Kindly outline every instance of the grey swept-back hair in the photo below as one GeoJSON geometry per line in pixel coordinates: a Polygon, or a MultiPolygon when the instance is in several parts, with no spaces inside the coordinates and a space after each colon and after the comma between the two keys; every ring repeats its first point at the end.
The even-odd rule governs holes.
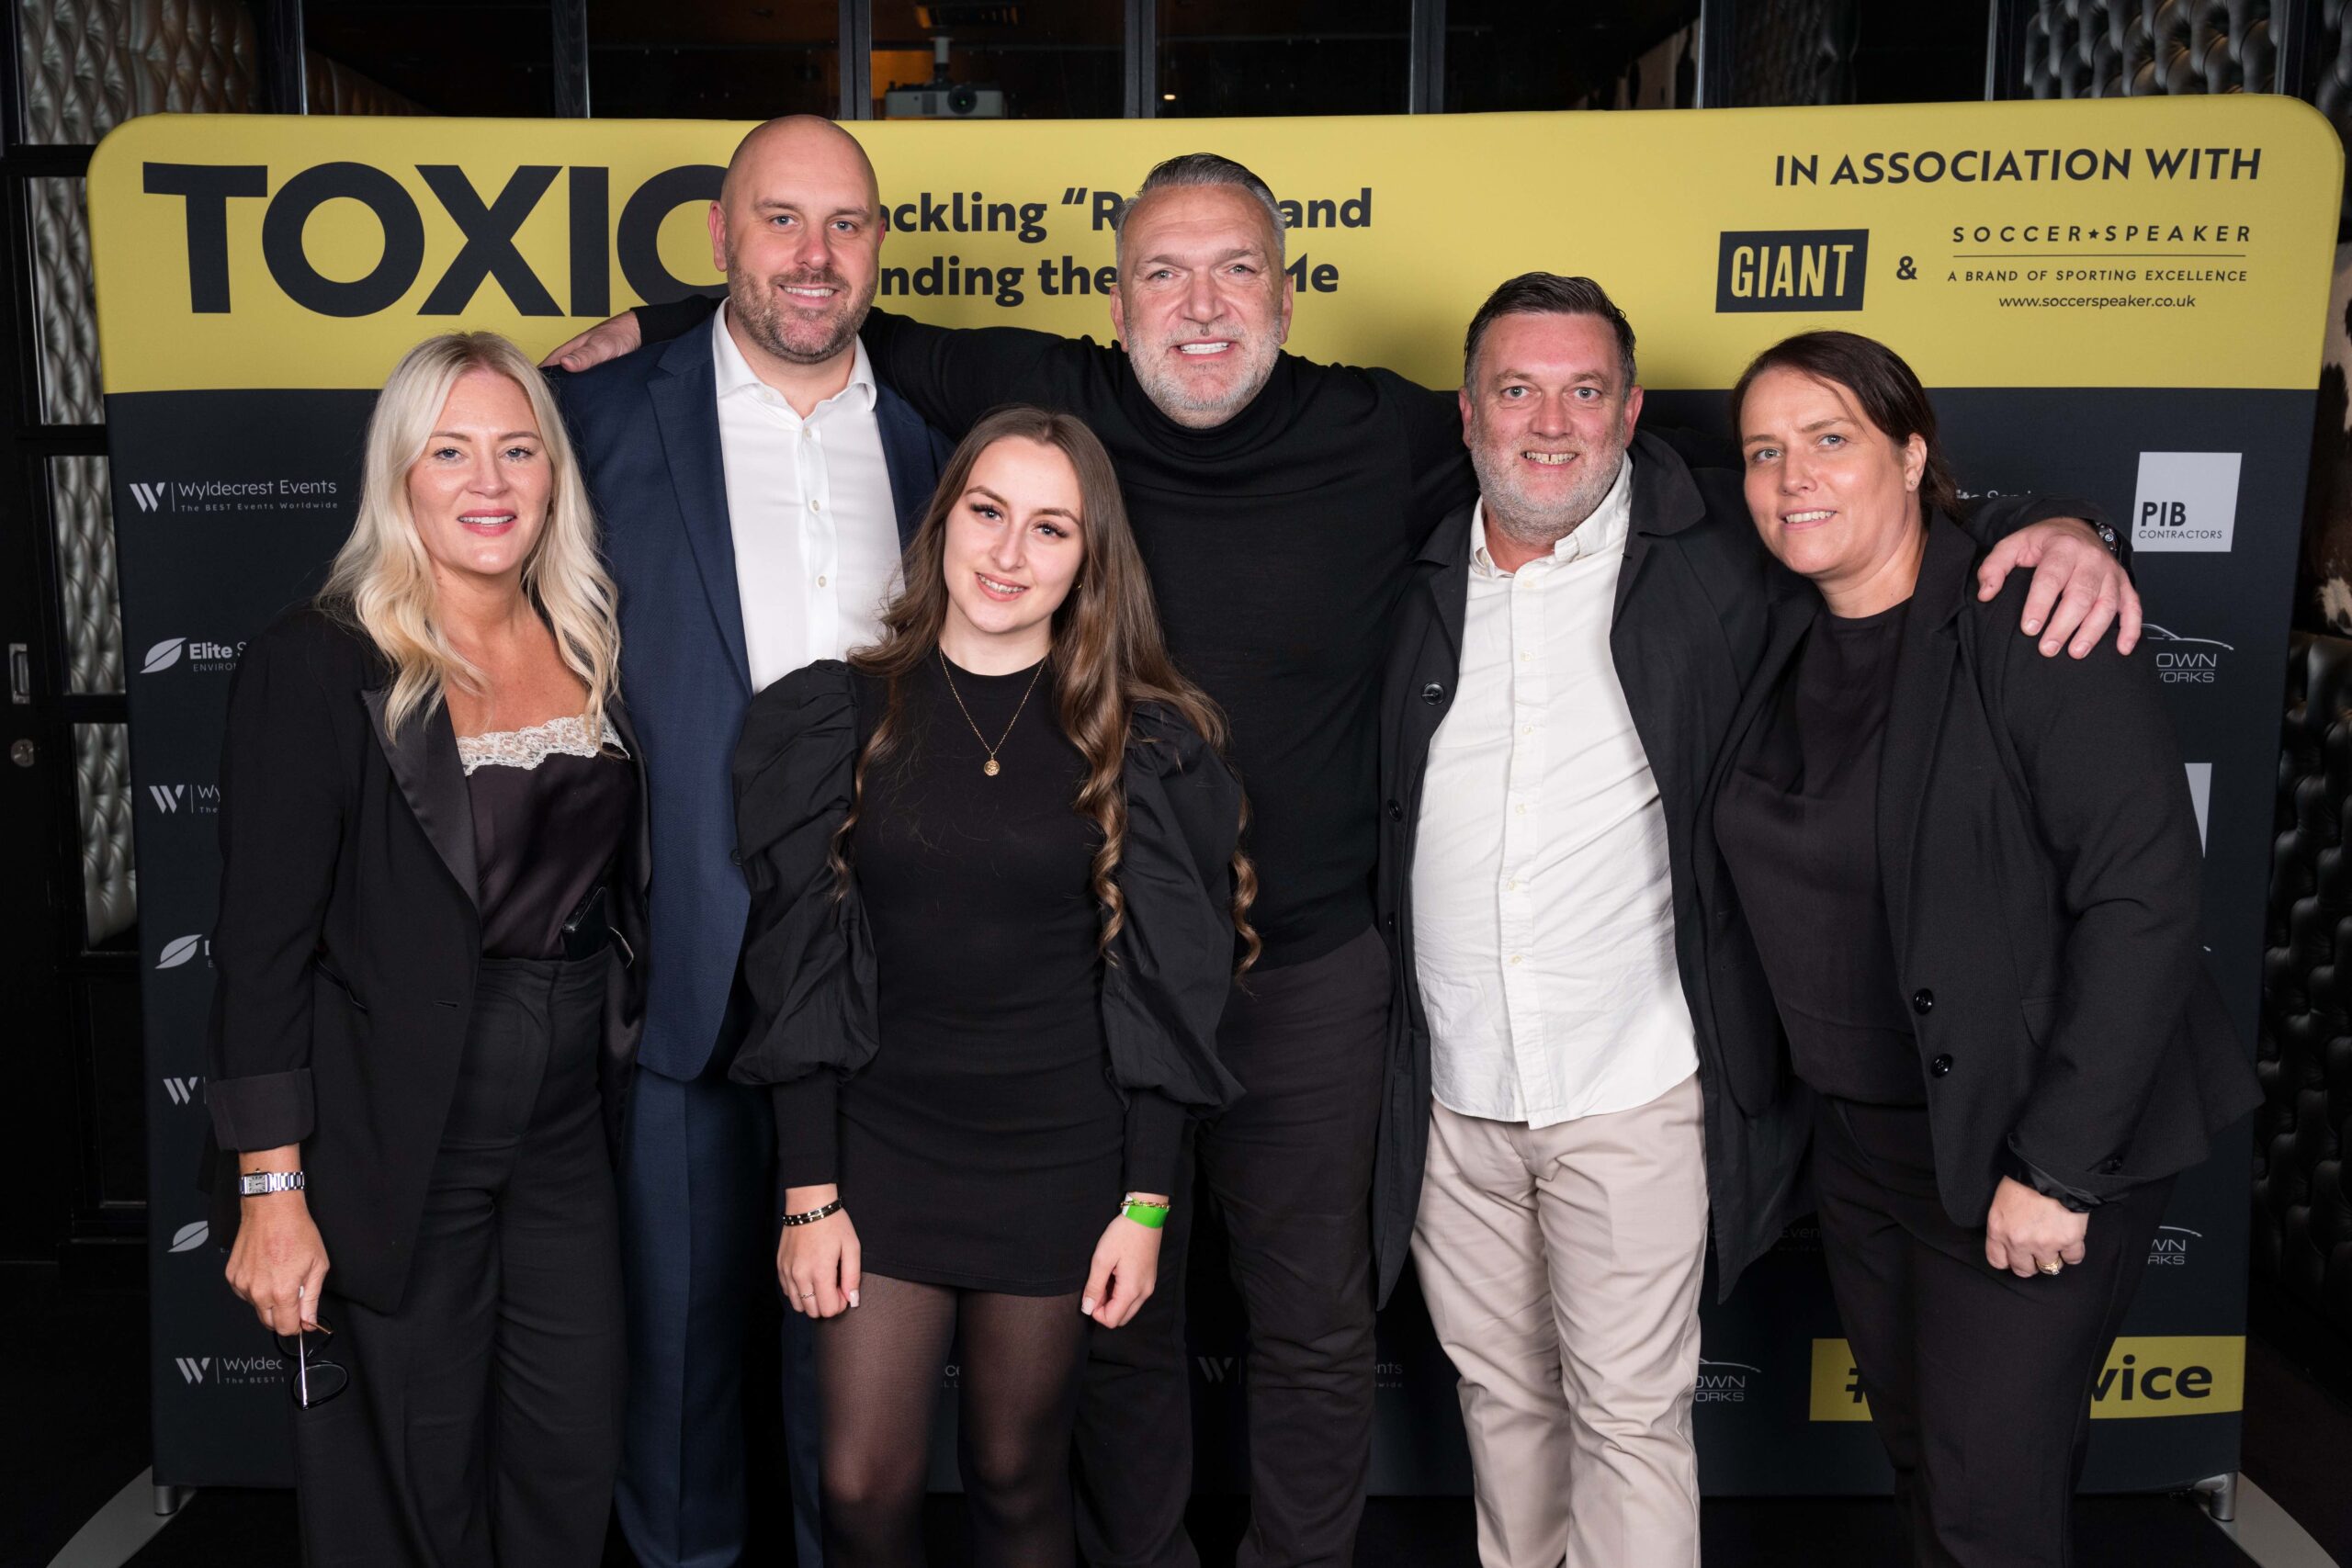
{"type": "Polygon", "coordinates": [[[1216,153],[1203,152],[1177,155],[1162,161],[1150,171],[1136,192],[1121,209],[1114,231],[1117,264],[1125,275],[1125,231],[1127,219],[1144,197],[1159,190],[1192,187],[1230,186],[1245,190],[1265,209],[1274,238],[1274,263],[1278,271],[1284,264],[1285,220],[1276,199],[1268,184],[1239,162],[1216,153]]]}

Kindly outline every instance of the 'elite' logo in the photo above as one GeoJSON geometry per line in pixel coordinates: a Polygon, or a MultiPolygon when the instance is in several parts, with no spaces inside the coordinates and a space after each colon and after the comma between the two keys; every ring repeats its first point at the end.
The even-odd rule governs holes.
{"type": "Polygon", "coordinates": [[[1869,239],[1868,230],[1723,231],[1720,236],[1716,312],[1742,313],[1834,310],[1859,311],[1863,308],[1869,239]]]}

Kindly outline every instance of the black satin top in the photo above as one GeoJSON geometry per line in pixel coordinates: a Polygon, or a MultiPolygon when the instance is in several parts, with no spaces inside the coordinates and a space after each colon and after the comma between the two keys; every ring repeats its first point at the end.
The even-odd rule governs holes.
{"type": "Polygon", "coordinates": [[[553,958],[563,956],[562,926],[608,874],[636,808],[636,771],[610,744],[595,758],[549,752],[533,767],[483,761],[467,776],[475,841],[483,956],[492,958],[553,958]]]}

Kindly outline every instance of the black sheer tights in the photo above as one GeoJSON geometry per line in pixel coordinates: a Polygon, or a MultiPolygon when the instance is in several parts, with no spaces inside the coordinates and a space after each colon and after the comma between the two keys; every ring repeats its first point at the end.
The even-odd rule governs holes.
{"type": "Polygon", "coordinates": [[[1025,1297],[912,1283],[869,1273],[863,1277],[859,1307],[817,1324],[824,1533],[828,1568],[922,1568],[922,1523],[932,1418],[943,1363],[959,1337],[959,1467],[971,1521],[973,1561],[982,1568],[1067,1568],[1075,1562],[1069,1478],[1072,1422],[1090,1322],[1079,1313],[1077,1296],[1025,1297]]]}

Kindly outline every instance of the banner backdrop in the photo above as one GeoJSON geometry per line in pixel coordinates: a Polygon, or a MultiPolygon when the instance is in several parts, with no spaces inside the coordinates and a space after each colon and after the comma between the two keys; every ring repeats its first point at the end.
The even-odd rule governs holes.
{"type": "MultiPolygon", "coordinates": [[[[1962,484],[1973,491],[2056,491],[2096,498],[2132,530],[2151,626],[2146,653],[2165,681],[2207,840],[2209,953],[2247,1039],[2253,1032],[2282,660],[2343,155],[2326,122],[2291,99],[2233,98],[1829,109],[1224,121],[855,125],[879,167],[889,218],[880,300],[933,321],[1107,335],[1114,213],[1156,159],[1209,145],[1266,175],[1290,214],[1295,351],[1454,384],[1463,326],[1494,283],[1530,267],[1593,275],[1638,328],[1650,420],[1721,424],[1720,393],[1758,347],[1806,326],[1848,326],[1894,344],[1935,389],[1962,484]]],[[[283,1367],[248,1311],[228,1295],[198,1192],[220,726],[228,680],[244,639],[311,587],[351,522],[371,391],[413,341],[456,326],[503,331],[537,354],[615,309],[714,284],[703,214],[742,126],[725,123],[154,117],[125,124],[99,147],[88,175],[131,702],[151,1119],[155,1480],[245,1485],[286,1481],[283,1367]]],[[[2211,1164],[2181,1179],[2128,1328],[2098,1387],[2093,1486],[2154,1488],[2236,1468],[2247,1215],[2245,1145],[2226,1137],[2211,1164]]],[[[1869,1492],[1888,1483],[1822,1274],[1816,1234],[1800,1224],[1706,1322],[1697,1416],[1704,1485],[1720,1493],[1869,1492]]],[[[1468,1482],[1451,1375],[1408,1284],[1382,1322],[1376,1491],[1457,1492],[1468,1482]]],[[[1194,1359],[1202,1485],[1241,1485],[1242,1330],[1211,1234],[1194,1272],[1194,1359]]]]}

